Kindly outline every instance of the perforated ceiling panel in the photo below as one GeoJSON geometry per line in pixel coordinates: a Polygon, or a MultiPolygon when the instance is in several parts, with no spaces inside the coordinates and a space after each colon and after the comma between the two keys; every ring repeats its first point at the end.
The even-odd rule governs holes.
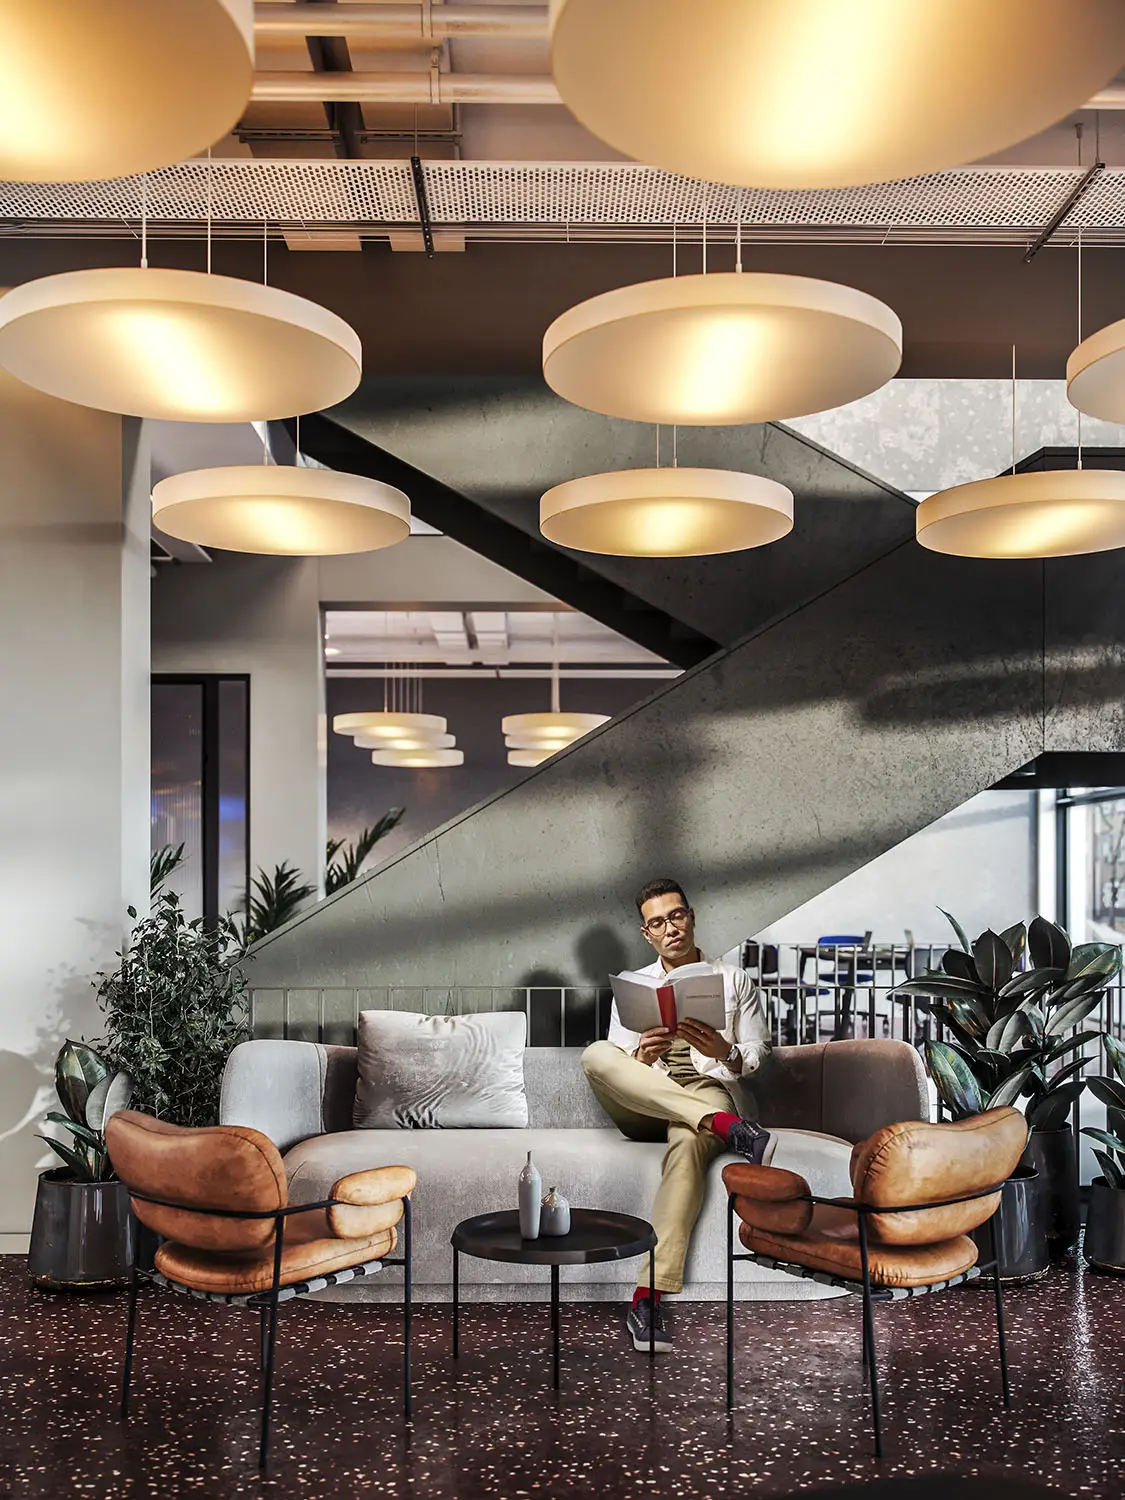
{"type": "MultiPolygon", "coordinates": [[[[637,164],[434,162],[424,168],[431,217],[436,226],[464,228],[472,237],[556,235],[611,238],[616,234],[666,237],[674,224],[697,238],[704,222],[727,239],[738,221],[748,237],[932,238],[967,242],[1028,239],[1050,220],[1083,174],[1076,168],[971,167],[884,185],[830,191],[768,192],[705,184],[637,164]]],[[[138,225],[144,195],[153,228],[196,230],[211,213],[216,226],[229,232],[267,220],[276,227],[344,227],[370,234],[418,221],[409,165],[402,161],[237,161],[187,162],[140,179],[74,184],[0,183],[0,213],[9,234],[39,227],[65,233],[83,225],[109,232],[138,225]]],[[[1094,242],[1125,242],[1125,169],[1105,169],[1073,211],[1061,238],[1081,224],[1094,242]]]]}

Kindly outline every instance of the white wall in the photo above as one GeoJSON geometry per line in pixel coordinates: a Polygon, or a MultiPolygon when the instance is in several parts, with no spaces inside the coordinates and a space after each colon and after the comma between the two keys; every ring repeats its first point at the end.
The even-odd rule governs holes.
{"type": "Polygon", "coordinates": [[[556,602],[553,597],[443,534],[412,536],[396,547],[369,553],[321,558],[318,563],[320,599],[327,605],[369,605],[380,608],[412,605],[456,608],[471,605],[501,605],[510,608],[556,602]]]}
{"type": "Polygon", "coordinates": [[[938,908],[950,911],[963,925],[971,939],[988,926],[998,931],[1036,914],[1038,874],[1036,794],[1018,791],[986,791],[889,851],[758,934],[764,941],[787,943],[815,941],[820,935],[873,932],[875,941],[901,943],[908,928],[919,943],[947,941],[951,933],[938,908]]]}
{"type": "Polygon", "coordinates": [[[3,732],[0,736],[0,1180],[0,1235],[26,1233],[30,1226],[37,1171],[54,1159],[36,1137],[45,1110],[55,1106],[52,1063],[63,1038],[97,1036],[101,1026],[91,981],[98,970],[112,966],[125,933],[125,906],[147,907],[149,799],[148,688],[148,452],[139,424],[46,398],[0,373],[0,634],[3,732]]]}
{"type": "Polygon", "coordinates": [[[159,566],[152,590],[152,673],[245,673],[250,675],[250,855],[252,868],[271,870],[285,860],[299,868],[311,882],[323,880],[325,836],[323,663],[317,559],[276,558],[217,553],[210,563],[159,566]]]}

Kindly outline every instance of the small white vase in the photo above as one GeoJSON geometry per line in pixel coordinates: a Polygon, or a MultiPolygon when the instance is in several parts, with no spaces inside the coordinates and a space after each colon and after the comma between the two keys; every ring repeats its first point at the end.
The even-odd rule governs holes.
{"type": "Polygon", "coordinates": [[[518,1183],[519,1224],[521,1237],[526,1240],[534,1240],[539,1237],[540,1229],[542,1186],[542,1179],[534,1164],[531,1151],[527,1155],[527,1161],[519,1176],[518,1183]]]}
{"type": "Polygon", "coordinates": [[[545,1236],[566,1236],[571,1230],[571,1212],[568,1200],[556,1188],[552,1186],[547,1194],[543,1197],[541,1207],[541,1233],[545,1236]]]}

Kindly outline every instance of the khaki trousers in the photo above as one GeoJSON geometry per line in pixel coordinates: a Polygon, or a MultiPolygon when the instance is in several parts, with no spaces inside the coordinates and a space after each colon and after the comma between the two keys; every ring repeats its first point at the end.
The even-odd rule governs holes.
{"type": "MultiPolygon", "coordinates": [[[[699,1131],[700,1121],[718,1111],[738,1113],[730,1094],[720,1083],[704,1077],[682,1086],[665,1073],[641,1063],[614,1044],[600,1040],[588,1046],[583,1055],[583,1066],[595,1095],[627,1138],[648,1141],[667,1139],[661,1181],[652,1209],[652,1221],[658,1240],[655,1256],[655,1287],[663,1292],[678,1293],[682,1290],[684,1262],[701,1205],[707,1171],[713,1159],[725,1149],[721,1140],[708,1131],[699,1131]]],[[[637,1285],[648,1287],[647,1258],[642,1263],[637,1285]]]]}

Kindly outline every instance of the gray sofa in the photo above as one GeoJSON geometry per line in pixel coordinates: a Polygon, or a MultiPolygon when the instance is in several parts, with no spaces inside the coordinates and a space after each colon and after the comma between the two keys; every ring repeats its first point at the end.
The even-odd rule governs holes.
{"type": "MultiPolygon", "coordinates": [[[[221,1123],[253,1126],[273,1140],[283,1154],[293,1202],[325,1198],[339,1176],[380,1164],[408,1164],[419,1173],[415,1202],[415,1286],[419,1300],[448,1301],[451,1275],[450,1234],[459,1219],[515,1204],[517,1177],[530,1149],[547,1187],[556,1184],[575,1206],[603,1207],[647,1217],[659,1179],[663,1145],[624,1139],[593,1097],[581,1067],[581,1049],[528,1048],[523,1059],[531,1125],[525,1130],[354,1130],[351,1119],[357,1072],[355,1048],[294,1041],[256,1040],[238,1045],[228,1061],[222,1087],[221,1123]]],[[[762,1121],[778,1135],[774,1164],[803,1172],[815,1192],[848,1193],[850,1144],[895,1121],[929,1118],[925,1073],[915,1050],[899,1040],[857,1040],[777,1049],[752,1082],[762,1121]]],[[[713,1168],[688,1262],[684,1298],[709,1300],[725,1295],[725,1196],[719,1173],[725,1156],[713,1168]]],[[[544,1271],[462,1257],[462,1294],[467,1300],[537,1300],[549,1294],[544,1271]]],[[[628,1295],[640,1263],[611,1263],[567,1270],[568,1297],[612,1301],[628,1295]]],[[[737,1293],[742,1299],[780,1300],[834,1294],[822,1287],[742,1262],[736,1267],[737,1293]]],[[[394,1285],[379,1286],[379,1278],[363,1291],[372,1298],[399,1296],[394,1285]]]]}

